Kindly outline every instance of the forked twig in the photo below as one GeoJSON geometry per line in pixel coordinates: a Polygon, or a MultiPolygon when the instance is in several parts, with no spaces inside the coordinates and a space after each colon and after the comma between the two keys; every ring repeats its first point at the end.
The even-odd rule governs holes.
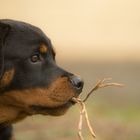
{"type": "Polygon", "coordinates": [[[104,83],[107,81],[111,79],[112,78],[105,78],[102,80],[98,80],[97,84],[95,85],[87,95],[83,101],[84,103],[94,91],[100,88],[110,87],[114,87],[112,86],[117,87],[123,87],[124,85],[123,84],[115,83],[104,83]]]}
{"type": "Polygon", "coordinates": [[[85,117],[87,126],[89,130],[89,131],[94,139],[95,138],[96,138],[95,134],[92,127],[88,117],[88,115],[85,105],[84,101],[85,102],[86,102],[90,95],[96,90],[100,88],[108,87],[113,86],[119,87],[123,87],[123,85],[118,83],[104,83],[109,80],[110,80],[110,78],[106,78],[102,80],[99,80],[97,83],[87,95],[84,99],[84,100],[79,99],[81,98],[77,98],[73,97],[72,100],[72,101],[79,104],[80,106],[80,117],[78,127],[78,135],[80,139],[80,140],[84,140],[84,138],[82,134],[83,118],[83,114],[85,117]]]}
{"type": "Polygon", "coordinates": [[[91,133],[92,137],[95,138],[96,137],[90,122],[88,116],[87,111],[85,105],[85,104],[81,99],[77,98],[74,98],[73,96],[72,101],[73,101],[79,104],[81,108],[80,109],[80,117],[78,127],[78,135],[80,139],[80,140],[84,140],[82,133],[83,119],[83,114],[85,116],[86,122],[88,128],[90,133],[91,133]]]}
{"type": "Polygon", "coordinates": [[[80,100],[80,99],[73,98],[74,101],[78,103],[81,107],[80,111],[80,115],[78,127],[78,134],[80,139],[83,140],[84,140],[83,135],[82,137],[82,132],[83,120],[83,116],[85,112],[85,106],[83,106],[83,104],[80,100]]]}

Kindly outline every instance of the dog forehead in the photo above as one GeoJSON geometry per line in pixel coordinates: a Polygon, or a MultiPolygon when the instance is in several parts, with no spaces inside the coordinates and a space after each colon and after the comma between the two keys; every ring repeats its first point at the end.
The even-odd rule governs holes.
{"type": "Polygon", "coordinates": [[[9,25],[10,25],[11,29],[8,35],[5,43],[6,45],[5,53],[8,54],[9,57],[11,53],[12,57],[13,55],[19,57],[23,54],[24,54],[24,58],[25,57],[29,55],[36,49],[41,45],[39,44],[46,44],[47,47],[50,48],[52,47],[50,40],[44,33],[41,29],[37,27],[27,23],[17,21],[9,20],[4,20],[4,24],[5,23],[9,25]]]}

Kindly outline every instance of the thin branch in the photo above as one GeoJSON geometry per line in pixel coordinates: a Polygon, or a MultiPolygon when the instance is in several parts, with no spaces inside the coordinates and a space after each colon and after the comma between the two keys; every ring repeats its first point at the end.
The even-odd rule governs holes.
{"type": "Polygon", "coordinates": [[[91,133],[92,137],[95,138],[96,137],[90,122],[89,119],[86,108],[84,103],[81,99],[77,98],[74,98],[73,96],[72,101],[73,101],[79,104],[80,106],[80,117],[78,127],[78,135],[80,139],[80,140],[84,140],[82,133],[83,119],[83,114],[85,116],[86,122],[88,128],[90,133],[91,133]]]}
{"type": "Polygon", "coordinates": [[[107,81],[111,79],[112,78],[106,78],[102,80],[99,80],[97,83],[91,90],[87,95],[85,98],[84,100],[83,98],[83,102],[87,102],[86,101],[93,92],[100,88],[110,87],[114,87],[112,86],[117,87],[123,87],[124,85],[123,84],[115,83],[104,83],[107,81]]]}
{"type": "MultiPolygon", "coordinates": [[[[85,116],[87,124],[88,127],[91,134],[93,138],[96,138],[96,136],[94,132],[90,122],[89,119],[88,114],[86,108],[85,109],[85,116]]],[[[84,102],[83,105],[85,106],[84,102]]]]}
{"type": "Polygon", "coordinates": [[[80,106],[80,115],[78,127],[78,135],[80,140],[84,140],[84,138],[82,134],[83,120],[83,116],[85,117],[87,126],[89,130],[89,131],[93,138],[97,138],[96,137],[90,122],[89,119],[88,115],[85,105],[84,101],[85,103],[87,100],[94,91],[100,88],[111,87],[113,86],[118,87],[123,87],[124,85],[117,83],[111,83],[105,82],[112,79],[110,78],[106,78],[102,80],[99,80],[97,83],[91,90],[83,100],[79,99],[81,98],[77,98],[73,97],[72,100],[72,101],[79,104],[80,106]]]}
{"type": "Polygon", "coordinates": [[[83,116],[85,111],[85,107],[83,106],[82,102],[79,101],[81,100],[77,100],[75,99],[76,102],[81,106],[80,113],[80,117],[78,127],[78,134],[80,139],[83,140],[84,140],[82,133],[83,120],[83,116]]]}

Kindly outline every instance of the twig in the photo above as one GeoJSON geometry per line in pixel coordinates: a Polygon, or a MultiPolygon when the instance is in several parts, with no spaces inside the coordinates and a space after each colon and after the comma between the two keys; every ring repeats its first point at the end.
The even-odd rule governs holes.
{"type": "Polygon", "coordinates": [[[84,100],[83,98],[83,102],[87,102],[86,101],[92,93],[96,90],[100,88],[111,87],[115,86],[116,87],[123,87],[124,85],[123,84],[115,83],[104,83],[107,81],[111,79],[112,78],[106,78],[102,80],[99,80],[97,83],[91,90],[87,95],[85,98],[84,100]]]}
{"type": "Polygon", "coordinates": [[[84,139],[82,135],[82,131],[83,121],[83,116],[85,111],[85,107],[84,107],[82,102],[78,99],[75,98],[75,102],[77,102],[81,107],[80,112],[80,116],[78,128],[78,135],[81,140],[85,140],[84,139]]]}
{"type": "Polygon", "coordinates": [[[92,127],[88,117],[88,115],[85,105],[84,101],[85,102],[86,102],[90,95],[96,90],[100,88],[111,87],[113,86],[118,87],[123,87],[124,85],[117,83],[104,83],[107,81],[111,79],[112,78],[106,78],[102,80],[99,80],[97,83],[87,95],[82,101],[80,98],[76,98],[74,97],[73,96],[72,101],[79,104],[80,106],[80,117],[78,127],[78,135],[80,139],[80,140],[84,140],[84,138],[82,134],[83,118],[83,114],[85,117],[87,126],[89,130],[89,131],[91,134],[93,138],[97,138],[96,137],[92,127]]]}
{"type": "Polygon", "coordinates": [[[80,105],[81,109],[80,107],[80,117],[78,127],[78,135],[80,139],[80,140],[84,140],[82,133],[83,119],[83,114],[85,116],[86,122],[86,123],[93,138],[95,138],[96,137],[90,122],[88,116],[86,108],[84,103],[81,99],[77,98],[74,98],[73,96],[72,100],[80,105]]]}
{"type": "MultiPolygon", "coordinates": [[[[86,108],[85,109],[85,116],[87,124],[88,127],[91,134],[93,138],[96,138],[96,136],[94,132],[88,117],[88,114],[86,108]]],[[[83,104],[84,106],[86,105],[84,104],[83,104]]]]}

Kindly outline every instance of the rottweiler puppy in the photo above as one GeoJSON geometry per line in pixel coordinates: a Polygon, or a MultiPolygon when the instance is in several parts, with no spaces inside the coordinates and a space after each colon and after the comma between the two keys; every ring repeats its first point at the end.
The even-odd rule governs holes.
{"type": "Polygon", "coordinates": [[[83,86],[83,81],[78,77],[71,73],[64,70],[57,65],[55,59],[55,52],[52,46],[50,39],[38,28],[32,25],[22,22],[5,19],[0,20],[0,140],[10,140],[12,135],[12,124],[23,119],[28,116],[36,114],[51,115],[56,116],[63,115],[67,111],[69,107],[75,104],[71,101],[72,97],[78,97],[82,90],[83,86]]]}

